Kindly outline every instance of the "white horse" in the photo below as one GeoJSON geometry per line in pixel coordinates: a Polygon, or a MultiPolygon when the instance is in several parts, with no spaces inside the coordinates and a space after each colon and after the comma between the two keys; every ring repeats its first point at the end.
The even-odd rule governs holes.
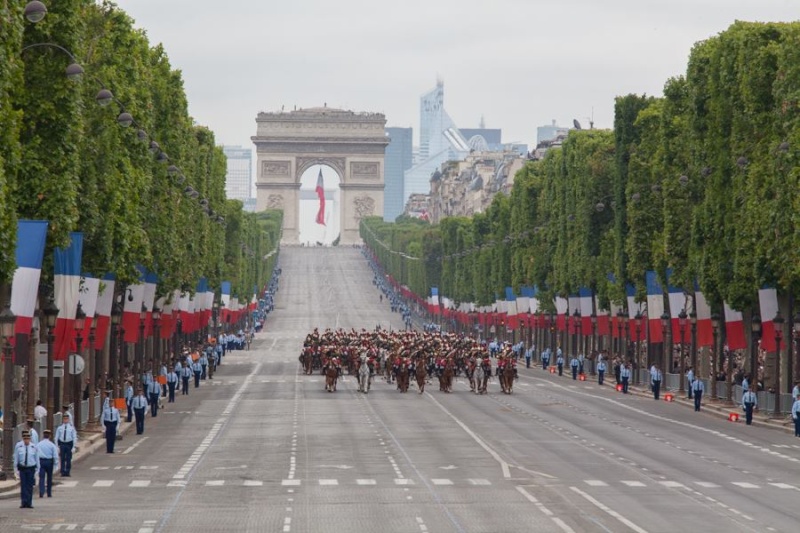
{"type": "Polygon", "coordinates": [[[488,376],[487,376],[483,366],[484,360],[481,358],[477,358],[474,374],[475,388],[472,390],[477,394],[484,394],[487,392],[487,388],[488,376]]]}
{"type": "Polygon", "coordinates": [[[366,355],[361,355],[360,360],[360,364],[358,373],[359,387],[359,391],[364,393],[368,393],[371,385],[371,375],[366,355]]]}

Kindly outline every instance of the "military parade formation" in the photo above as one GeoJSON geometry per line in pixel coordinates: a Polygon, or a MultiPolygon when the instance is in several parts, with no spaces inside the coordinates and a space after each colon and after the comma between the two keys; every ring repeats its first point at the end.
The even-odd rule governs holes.
{"type": "Polygon", "coordinates": [[[453,333],[406,331],[387,331],[377,328],[373,331],[362,330],[327,329],[321,332],[316,327],[305,339],[299,359],[303,373],[309,375],[318,370],[325,378],[325,391],[335,392],[338,380],[346,373],[357,378],[360,392],[369,393],[373,378],[377,377],[395,386],[402,393],[407,392],[411,383],[415,382],[420,394],[424,392],[425,386],[435,377],[439,383],[439,391],[447,393],[452,392],[454,379],[461,375],[469,381],[471,391],[477,394],[487,394],[490,377],[498,378],[502,392],[511,394],[517,374],[517,354],[507,342],[492,353],[487,345],[471,337],[453,333]]]}

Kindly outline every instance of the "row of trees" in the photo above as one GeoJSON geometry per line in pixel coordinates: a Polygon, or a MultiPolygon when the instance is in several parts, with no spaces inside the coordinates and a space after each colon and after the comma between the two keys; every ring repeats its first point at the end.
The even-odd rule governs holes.
{"type": "Polygon", "coordinates": [[[758,306],[758,289],[766,285],[777,287],[783,316],[791,317],[793,297],[800,288],[800,172],[797,166],[800,150],[800,23],[736,23],[721,34],[696,44],[691,53],[686,74],[666,81],[662,98],[633,95],[616,98],[614,130],[571,131],[560,149],[551,149],[542,160],[530,162],[516,176],[511,195],[497,195],[487,211],[471,218],[444,219],[439,226],[430,227],[403,220],[391,225],[376,219],[365,220],[361,233],[392,275],[422,296],[433,286],[457,302],[492,303],[505,287],[538,286],[543,306],[552,306],[552,296],[575,294],[581,286],[593,289],[603,302],[625,303],[625,283],[636,285],[638,301],[645,301],[645,271],[656,270],[665,286],[667,269],[673,270],[669,282],[692,294],[697,283],[716,312],[722,314],[722,301],[743,312],[746,324],[758,306]]]}
{"type": "Polygon", "coordinates": [[[10,0],[0,10],[2,21],[0,28],[0,280],[7,287],[15,269],[16,219],[48,219],[49,229],[42,285],[52,284],[52,247],[68,245],[70,231],[84,232],[83,270],[99,275],[113,271],[121,286],[138,281],[137,264],[159,274],[158,294],[167,294],[176,289],[193,292],[201,275],[207,278],[211,287],[218,287],[223,279],[232,281],[232,295],[248,302],[255,286],[264,286],[276,256],[264,257],[277,247],[280,231],[280,213],[244,214],[241,202],[225,199],[226,160],[211,131],[195,124],[189,112],[180,72],[172,68],[162,46],[151,46],[144,32],[133,28],[131,17],[108,1],[63,0],[49,4],[47,16],[40,23],[30,24],[23,18],[24,1],[10,0]],[[65,69],[76,61],[85,72],[80,81],[66,78],[65,69]],[[96,103],[98,91],[104,88],[113,92],[113,102],[105,107],[96,103]],[[117,123],[121,113],[129,113],[135,122],[127,128],[117,123]]]}

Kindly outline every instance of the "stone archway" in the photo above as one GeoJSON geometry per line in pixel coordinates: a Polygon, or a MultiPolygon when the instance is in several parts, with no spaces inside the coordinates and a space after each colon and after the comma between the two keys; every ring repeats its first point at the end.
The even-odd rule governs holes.
{"type": "Polygon", "coordinates": [[[359,226],[361,218],[374,215],[382,217],[384,205],[384,155],[388,140],[385,133],[386,116],[378,113],[364,113],[321,107],[287,112],[259,113],[256,119],[258,135],[251,137],[257,151],[257,210],[275,208],[284,210],[284,223],[281,244],[299,244],[299,201],[300,179],[307,168],[319,164],[331,166],[340,175],[340,243],[344,245],[360,243],[359,226]]]}

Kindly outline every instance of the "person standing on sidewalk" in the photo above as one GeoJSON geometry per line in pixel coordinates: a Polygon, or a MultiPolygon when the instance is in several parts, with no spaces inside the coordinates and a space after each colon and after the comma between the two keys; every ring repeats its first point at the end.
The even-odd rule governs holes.
{"type": "Polygon", "coordinates": [[[17,443],[14,450],[13,461],[13,467],[16,475],[20,481],[21,508],[33,508],[32,504],[33,492],[36,476],[39,471],[39,460],[37,448],[31,441],[31,434],[25,429],[22,433],[22,441],[17,443]]]}
{"type": "Polygon", "coordinates": [[[200,352],[199,362],[201,366],[201,379],[206,381],[207,377],[207,373],[208,361],[207,355],[205,349],[200,352]]]}
{"type": "Polygon", "coordinates": [[[145,413],[148,403],[143,390],[140,388],[137,395],[133,398],[132,403],[136,424],[136,434],[141,435],[144,430],[144,421],[145,413]]]}
{"type": "Polygon", "coordinates": [[[653,365],[653,368],[651,370],[651,382],[653,394],[655,400],[659,400],[660,396],[660,391],[663,375],[658,365],[653,365]]]}
{"type": "Polygon", "coordinates": [[[126,401],[127,413],[126,422],[131,423],[133,416],[132,407],[132,403],[134,395],[132,384],[130,381],[126,381],[126,384],[124,396],[126,401]]]}
{"type": "Polygon", "coordinates": [[[743,394],[742,401],[742,405],[745,412],[746,421],[746,425],[752,425],[753,412],[756,407],[757,409],[757,395],[752,391],[749,390],[743,394]]]}
{"type": "Polygon", "coordinates": [[[598,385],[603,385],[604,381],[604,376],[606,369],[606,365],[605,361],[601,359],[598,363],[597,367],[598,377],[598,385]]]}
{"type": "Polygon", "coordinates": [[[629,383],[631,375],[631,371],[630,367],[628,363],[623,363],[620,372],[620,376],[622,387],[622,391],[624,394],[628,394],[629,383]]]}
{"type": "Polygon", "coordinates": [[[795,401],[792,407],[791,413],[794,423],[794,437],[800,437],[800,393],[798,393],[795,401]]]}
{"type": "Polygon", "coordinates": [[[77,433],[70,421],[70,415],[66,412],[62,417],[62,423],[57,429],[55,435],[55,440],[59,450],[60,473],[62,477],[70,477],[72,455],[75,449],[77,442],[77,433]]]}
{"type": "Polygon", "coordinates": [[[701,407],[702,396],[704,392],[704,382],[698,378],[693,380],[692,389],[694,400],[694,408],[695,412],[699,412],[701,407]]]}
{"type": "Polygon", "coordinates": [[[189,381],[193,373],[187,362],[181,369],[182,386],[181,391],[182,395],[189,395],[189,381]]]}
{"type": "Polygon", "coordinates": [[[561,351],[559,347],[557,354],[556,362],[558,370],[558,375],[562,377],[563,373],[564,359],[561,351]]]}
{"type": "Polygon", "coordinates": [[[39,457],[40,466],[39,471],[39,497],[43,498],[46,492],[48,498],[52,496],[52,481],[54,469],[58,462],[58,450],[54,443],[50,440],[52,432],[48,429],[44,429],[42,439],[37,446],[37,450],[39,457]]]}
{"type": "Polygon", "coordinates": [[[579,368],[579,363],[578,358],[574,355],[573,355],[570,362],[572,377],[573,380],[576,380],[579,368]]]}
{"type": "Polygon", "coordinates": [[[148,387],[148,391],[149,401],[151,409],[151,416],[156,418],[158,411],[159,403],[159,399],[161,392],[161,385],[154,379],[149,382],[148,387]]]}
{"type": "Polygon", "coordinates": [[[192,369],[194,376],[194,384],[195,388],[199,388],[202,371],[202,367],[200,363],[198,358],[192,365],[192,369]]]}
{"type": "Polygon", "coordinates": [[[102,419],[105,429],[105,433],[107,453],[113,454],[114,450],[117,433],[117,429],[120,421],[120,415],[118,409],[113,405],[108,397],[106,397],[103,410],[102,419]]]}
{"type": "Polygon", "coordinates": [[[686,376],[687,381],[688,385],[687,387],[688,399],[693,399],[693,393],[694,373],[692,367],[690,366],[687,371],[686,376]]]}
{"type": "Polygon", "coordinates": [[[174,403],[175,399],[175,390],[178,383],[178,375],[173,368],[166,376],[167,385],[168,389],[168,403],[174,403]]]}

